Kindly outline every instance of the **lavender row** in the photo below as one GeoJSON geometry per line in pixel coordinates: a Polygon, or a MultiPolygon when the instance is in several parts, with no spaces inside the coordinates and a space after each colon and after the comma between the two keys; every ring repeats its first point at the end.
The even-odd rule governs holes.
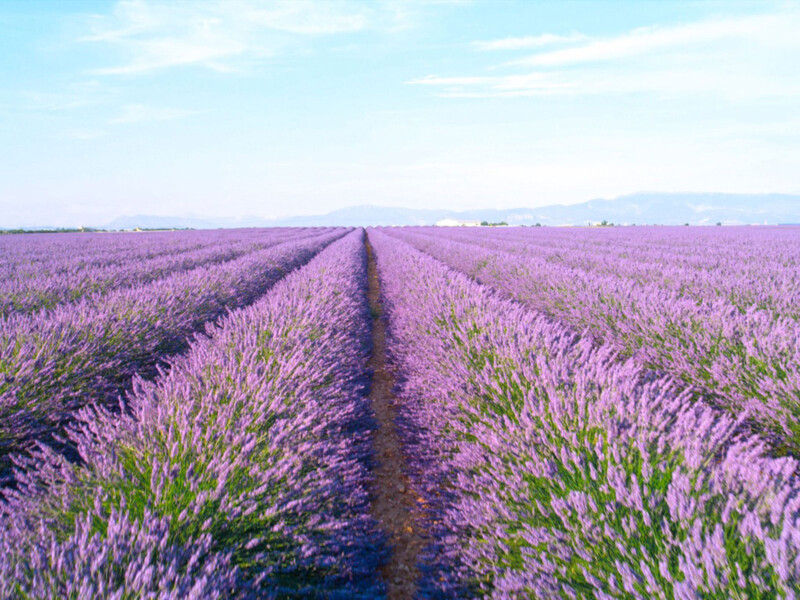
{"type": "Polygon", "coordinates": [[[0,475],[7,474],[9,453],[21,451],[33,440],[47,439],[67,422],[78,408],[92,402],[115,406],[118,394],[127,388],[134,374],[151,377],[162,359],[186,349],[190,335],[228,310],[249,304],[290,271],[304,264],[329,243],[345,234],[345,230],[323,230],[323,232],[247,255],[223,264],[176,274],[137,288],[118,290],[107,295],[101,305],[85,301],[57,307],[45,313],[12,316],[0,321],[0,475]]]}
{"type": "Polygon", "coordinates": [[[14,312],[18,313],[50,308],[58,304],[77,300],[85,296],[91,296],[95,301],[110,290],[145,284],[175,272],[185,271],[203,265],[211,265],[228,261],[253,251],[266,248],[303,235],[302,231],[286,229],[271,231],[267,237],[261,232],[226,236],[227,240],[214,235],[205,246],[196,249],[175,251],[150,258],[142,259],[138,248],[133,244],[130,254],[112,263],[82,266],[82,259],[77,258],[58,261],[57,256],[50,263],[34,263],[35,268],[30,268],[25,271],[12,269],[11,274],[0,281],[0,317],[14,312]],[[53,263],[59,261],[54,273],[53,263]]]}
{"type": "MultiPolygon", "coordinates": [[[[674,227],[654,228],[609,228],[569,230],[548,228],[478,229],[453,229],[435,234],[457,241],[479,244],[487,248],[524,256],[530,267],[546,269],[552,263],[571,270],[579,277],[586,272],[636,281],[641,284],[677,290],[700,301],[710,298],[723,299],[744,312],[754,306],[778,315],[799,317],[800,277],[798,258],[800,254],[800,237],[795,227],[706,229],[674,227]]],[[[417,232],[430,234],[433,230],[420,228],[417,232]]]]}
{"type": "MultiPolygon", "coordinates": [[[[682,381],[685,385],[703,392],[717,405],[735,416],[747,413],[755,430],[768,439],[776,453],[800,456],[800,325],[790,316],[777,314],[753,304],[744,312],[726,299],[709,295],[700,300],[682,289],[646,283],[636,278],[564,267],[557,263],[542,264],[525,252],[519,255],[450,240],[444,235],[431,235],[414,232],[391,232],[454,268],[537,310],[550,315],[580,331],[585,330],[652,368],[666,371],[682,381]]],[[[617,269],[624,274],[624,264],[617,269]]]]}
{"type": "Polygon", "coordinates": [[[373,229],[368,235],[375,249],[391,340],[392,360],[400,378],[400,425],[415,487],[420,491],[433,541],[419,563],[424,570],[420,596],[428,598],[494,597],[499,598],[795,598],[800,574],[800,490],[794,458],[767,458],[762,441],[742,431],[742,423],[688,396],[675,381],[642,369],[638,362],[620,359],[613,348],[576,335],[560,324],[501,297],[399,240],[373,229]]]}
{"type": "Polygon", "coordinates": [[[385,595],[376,570],[385,551],[370,515],[366,486],[372,421],[365,391],[369,335],[363,231],[353,231],[276,285],[260,302],[229,315],[186,355],[175,361],[169,373],[152,383],[140,382],[130,399],[131,414],[120,417],[101,410],[83,410],[82,425],[72,435],[85,464],[77,467],[43,448],[2,511],[7,526],[0,534],[0,596],[47,598],[267,598],[276,597],[373,598],[385,595]]]}
{"type": "Polygon", "coordinates": [[[29,269],[37,270],[51,268],[54,273],[67,262],[78,268],[120,264],[132,259],[146,260],[170,254],[189,251],[246,237],[256,239],[261,236],[270,237],[275,230],[270,228],[254,229],[181,231],[93,233],[21,234],[0,237],[0,253],[4,258],[0,273],[5,276],[10,270],[25,272],[29,269]]]}
{"type": "Polygon", "coordinates": [[[29,270],[50,269],[54,272],[67,262],[78,268],[117,264],[135,258],[144,260],[178,252],[196,250],[209,244],[232,238],[229,231],[178,231],[178,232],[96,233],[24,234],[0,237],[0,251],[4,258],[0,273],[4,276],[11,272],[25,272],[29,270]]]}

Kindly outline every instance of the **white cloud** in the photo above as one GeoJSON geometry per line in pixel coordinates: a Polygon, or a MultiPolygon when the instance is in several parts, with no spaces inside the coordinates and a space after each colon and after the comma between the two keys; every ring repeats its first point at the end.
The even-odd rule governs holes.
{"type": "Polygon", "coordinates": [[[536,72],[524,74],[488,77],[428,77],[407,82],[409,84],[437,86],[442,89],[436,94],[441,97],[460,98],[489,98],[557,95],[596,95],[653,93],[668,97],[699,95],[722,97],[734,101],[742,101],[800,96],[800,81],[776,79],[766,73],[705,70],[701,67],[683,67],[677,66],[656,68],[634,72],[618,69],[607,69],[600,71],[580,71],[536,72]]]}
{"type": "Polygon", "coordinates": [[[56,112],[61,111],[71,110],[87,106],[91,102],[88,98],[79,94],[52,92],[26,91],[21,94],[25,102],[25,107],[30,110],[52,111],[56,112]]]}
{"type": "Polygon", "coordinates": [[[19,92],[20,101],[6,108],[19,111],[50,112],[70,111],[100,105],[116,94],[116,90],[103,86],[96,81],[83,81],[69,84],[60,88],[56,91],[47,91],[31,90],[19,92]]]}
{"type": "Polygon", "coordinates": [[[443,86],[479,85],[486,84],[492,84],[500,78],[494,77],[481,76],[473,77],[442,77],[434,75],[429,75],[424,77],[406,82],[408,84],[422,85],[443,86]]]}
{"type": "Polygon", "coordinates": [[[118,47],[127,57],[126,63],[117,66],[95,69],[96,73],[101,75],[134,74],[183,65],[197,65],[212,69],[227,60],[245,53],[249,48],[239,24],[232,25],[214,14],[221,8],[218,3],[193,5],[201,10],[192,10],[191,6],[184,4],[161,5],[147,3],[141,0],[121,1],[116,7],[112,17],[97,18],[94,23],[94,34],[85,37],[82,41],[105,43],[118,47]]]}
{"type": "MultiPolygon", "coordinates": [[[[670,96],[697,94],[720,97],[736,101],[766,98],[786,98],[800,95],[800,34],[800,11],[792,6],[778,12],[734,18],[710,20],[670,27],[650,27],[637,29],[612,38],[588,39],[570,48],[544,51],[500,65],[524,71],[506,75],[459,74],[452,76],[430,76],[412,80],[405,83],[438,87],[437,95],[445,97],[510,97],[560,94],[579,95],[654,93],[670,96]]],[[[535,38],[509,38],[509,40],[546,40],[542,35],[535,38]]],[[[498,73],[496,66],[489,72],[498,73]]]]}
{"type": "Polygon", "coordinates": [[[565,44],[583,41],[587,39],[585,35],[578,33],[573,33],[566,35],[558,35],[547,33],[535,36],[513,37],[487,41],[478,41],[471,43],[477,50],[486,51],[509,50],[516,50],[534,48],[538,48],[550,45],[565,44]]]}
{"type": "Polygon", "coordinates": [[[128,104],[123,107],[122,114],[118,117],[110,121],[113,124],[124,124],[173,120],[197,114],[197,111],[191,111],[176,109],[151,107],[140,104],[128,104]]]}
{"type": "Polygon", "coordinates": [[[252,4],[248,2],[239,2],[234,5],[234,10],[239,10],[240,17],[255,25],[297,34],[320,35],[351,32],[363,30],[368,26],[371,12],[365,7],[343,2],[315,2],[308,0],[293,0],[260,4],[252,4]]]}
{"type": "Polygon", "coordinates": [[[193,66],[219,71],[234,71],[245,65],[260,62],[297,43],[296,39],[356,32],[381,25],[398,17],[384,5],[358,3],[347,0],[319,2],[308,0],[214,0],[181,3],[158,0],[120,0],[110,16],[95,15],[90,24],[92,32],[80,39],[85,42],[109,44],[116,47],[127,59],[121,64],[96,69],[95,73],[102,75],[138,74],[180,66],[193,66]]]}
{"type": "Polygon", "coordinates": [[[796,12],[776,14],[769,14],[727,19],[718,19],[669,27],[650,27],[640,28],[616,37],[589,41],[577,47],[541,53],[507,63],[514,66],[560,66],[591,62],[615,60],[652,53],[662,50],[669,51],[717,42],[758,43],[771,46],[782,45],[798,46],[798,16],[796,12]]]}

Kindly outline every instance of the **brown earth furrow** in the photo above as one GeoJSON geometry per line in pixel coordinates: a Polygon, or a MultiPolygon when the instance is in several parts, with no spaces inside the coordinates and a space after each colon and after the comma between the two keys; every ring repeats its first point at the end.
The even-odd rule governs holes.
{"type": "Polygon", "coordinates": [[[372,372],[370,395],[373,410],[378,426],[373,441],[377,462],[372,487],[372,513],[388,536],[391,547],[389,559],[381,570],[390,600],[413,598],[416,591],[419,571],[416,565],[420,551],[425,544],[424,533],[420,528],[418,497],[406,474],[407,470],[400,437],[396,427],[397,401],[393,394],[394,379],[387,365],[386,344],[386,327],[382,315],[379,281],[372,247],[367,238],[365,242],[368,261],[368,297],[372,318],[372,353],[369,365],[372,372]]]}

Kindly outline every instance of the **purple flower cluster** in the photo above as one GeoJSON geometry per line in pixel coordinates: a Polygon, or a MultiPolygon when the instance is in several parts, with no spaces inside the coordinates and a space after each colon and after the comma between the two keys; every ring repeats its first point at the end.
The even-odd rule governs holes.
{"type": "MultiPolygon", "coordinates": [[[[800,358],[798,240],[795,229],[709,230],[674,228],[580,229],[370,229],[388,328],[390,363],[398,378],[398,428],[428,544],[420,558],[421,598],[800,598],[800,358]]],[[[378,570],[387,555],[386,540],[370,512],[370,468],[375,424],[367,395],[370,336],[364,231],[283,229],[230,232],[20,237],[0,240],[0,468],[0,598],[375,598],[387,594],[378,570]]]]}
{"type": "MultiPolygon", "coordinates": [[[[129,399],[129,414],[115,415],[100,407],[83,409],[70,435],[83,460],[79,467],[41,445],[0,511],[0,597],[51,598],[266,598],[275,597],[374,598],[385,593],[376,571],[385,553],[371,517],[366,489],[372,422],[365,392],[369,333],[363,231],[358,230],[333,243],[303,267],[286,276],[255,304],[229,314],[193,343],[188,353],[174,360],[169,372],[150,383],[139,379],[129,399]]],[[[342,234],[329,232],[313,242],[318,246],[342,234]]],[[[289,249],[302,256],[303,243],[292,243],[289,249]]]]}
{"type": "Polygon", "coordinates": [[[638,227],[571,231],[550,228],[441,231],[423,228],[390,232],[454,268],[536,310],[552,316],[577,331],[585,331],[650,368],[669,373],[736,418],[747,414],[749,426],[769,441],[775,454],[800,457],[800,331],[799,320],[800,280],[797,258],[800,254],[800,239],[796,228],[704,229],[638,227]]]}
{"type": "MultiPolygon", "coordinates": [[[[413,236],[370,230],[369,236],[376,253],[390,335],[391,358],[399,378],[400,424],[411,472],[433,540],[420,562],[424,572],[421,597],[572,598],[796,598],[800,573],[800,486],[795,459],[767,457],[764,444],[737,420],[689,394],[681,382],[642,367],[641,360],[620,356],[616,346],[579,336],[559,322],[505,298],[398,239],[413,236]]],[[[464,245],[462,259],[479,261],[490,256],[472,244],[464,245]]],[[[444,237],[436,242],[451,253],[450,244],[444,237]]]]}
{"type": "Polygon", "coordinates": [[[97,302],[107,291],[144,284],[173,273],[224,262],[262,248],[266,248],[303,234],[297,230],[287,229],[265,235],[264,230],[244,230],[209,232],[183,232],[168,237],[164,234],[144,234],[144,238],[123,234],[111,234],[107,236],[79,236],[66,234],[60,244],[39,240],[41,236],[32,234],[13,237],[13,247],[8,239],[0,240],[0,252],[8,251],[0,268],[0,316],[49,308],[61,303],[73,301],[91,295],[97,302]],[[89,255],[83,254],[77,242],[88,238],[106,242],[89,255]],[[53,254],[43,260],[38,257],[43,247],[53,254]],[[127,243],[122,250],[115,247],[120,241],[127,243]]]}
{"type": "MultiPolygon", "coordinates": [[[[13,314],[0,320],[0,480],[9,475],[10,454],[27,449],[34,440],[52,441],[80,407],[94,402],[116,408],[119,394],[128,388],[133,375],[152,377],[165,358],[185,349],[191,335],[229,310],[249,304],[290,271],[304,264],[329,243],[345,234],[345,229],[301,232],[299,236],[226,262],[175,273],[144,285],[110,292],[97,301],[91,298],[31,314],[13,314]]],[[[279,239],[287,234],[278,230],[279,239]]]]}

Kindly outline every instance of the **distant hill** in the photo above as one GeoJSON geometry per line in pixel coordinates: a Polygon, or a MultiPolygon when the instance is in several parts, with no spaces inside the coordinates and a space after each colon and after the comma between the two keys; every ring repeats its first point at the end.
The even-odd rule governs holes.
{"type": "Polygon", "coordinates": [[[718,222],[725,224],[776,224],[800,221],[800,195],[769,194],[737,195],[731,194],[675,194],[639,193],[610,200],[600,199],[568,206],[550,206],[533,210],[541,224],[569,224],[578,225],[605,220],[621,224],[651,224],[680,225],[686,223],[694,225],[706,225],[718,222]]]}
{"type": "Polygon", "coordinates": [[[316,226],[431,225],[445,218],[467,221],[507,222],[512,225],[583,225],[599,223],[603,220],[617,224],[710,225],[719,222],[727,225],[800,223],[800,195],[772,194],[637,193],[613,199],[597,199],[571,205],[551,205],[537,208],[485,209],[462,211],[414,209],[368,205],[345,208],[321,215],[300,216],[271,220],[255,217],[232,219],[181,217],[160,217],[144,215],[118,218],[106,225],[106,229],[163,228],[195,228],[293,226],[297,227],[316,226]]]}
{"type": "Polygon", "coordinates": [[[598,223],[604,220],[618,224],[648,224],[681,225],[688,222],[693,225],[726,224],[800,223],[800,195],[766,194],[754,195],[712,194],[676,194],[638,193],[613,199],[598,199],[571,205],[551,205],[537,208],[489,209],[462,211],[409,209],[369,205],[345,208],[324,215],[295,217],[273,221],[275,225],[287,226],[384,225],[432,225],[445,218],[469,221],[507,222],[512,225],[582,225],[598,223]]]}

